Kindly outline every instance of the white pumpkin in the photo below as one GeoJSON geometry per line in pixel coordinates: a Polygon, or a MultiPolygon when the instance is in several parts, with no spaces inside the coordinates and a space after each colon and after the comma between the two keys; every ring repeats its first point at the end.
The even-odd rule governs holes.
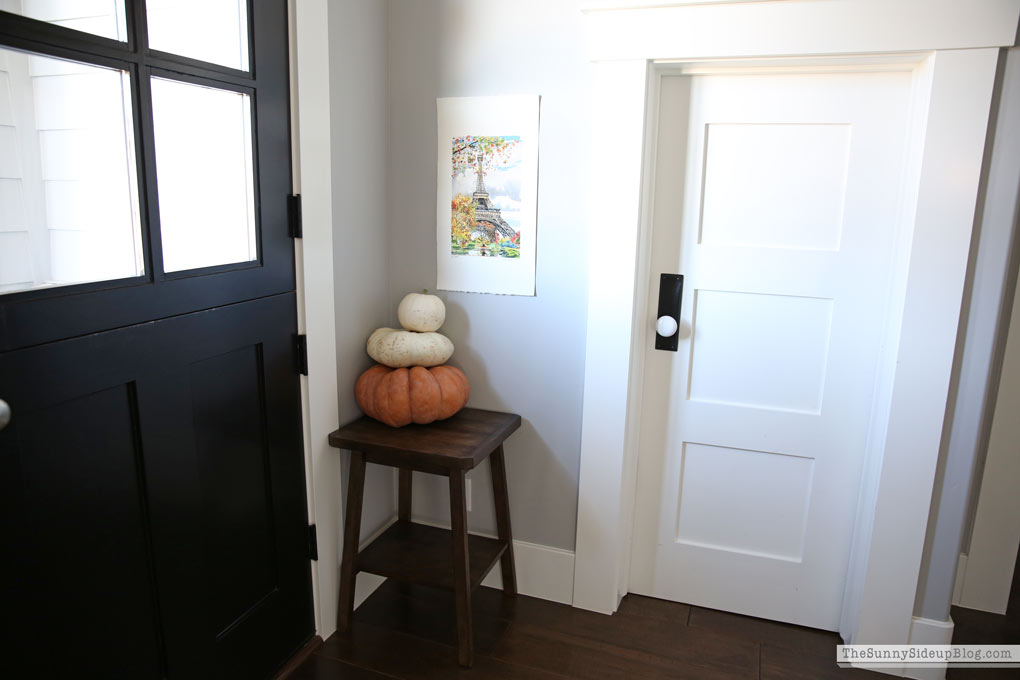
{"type": "Polygon", "coordinates": [[[445,306],[442,300],[434,295],[419,293],[410,293],[403,298],[398,307],[397,313],[399,321],[402,327],[410,331],[429,332],[438,330],[444,322],[446,313],[445,306]]]}
{"type": "Polygon", "coordinates": [[[416,366],[431,367],[444,364],[454,352],[454,345],[448,338],[441,334],[433,332],[417,332],[388,328],[379,328],[370,335],[367,342],[367,352],[377,362],[392,368],[398,368],[416,366]]]}

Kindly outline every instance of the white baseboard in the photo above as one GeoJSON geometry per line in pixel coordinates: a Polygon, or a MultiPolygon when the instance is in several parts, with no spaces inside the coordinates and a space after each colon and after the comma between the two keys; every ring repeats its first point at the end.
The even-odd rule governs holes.
{"type": "MultiPolygon", "coordinates": [[[[561,603],[572,605],[574,566],[575,554],[571,551],[515,540],[514,545],[515,567],[518,592],[529,596],[561,603]]],[[[482,582],[483,586],[502,589],[502,580],[501,570],[497,564],[482,582]]]]}
{"type": "MultiPolygon", "coordinates": [[[[574,552],[552,547],[514,540],[515,567],[518,590],[520,594],[570,605],[573,597],[574,552]]],[[[359,572],[355,593],[355,609],[384,582],[386,578],[359,572]]],[[[482,582],[483,586],[502,589],[501,569],[497,563],[482,582]]],[[[415,517],[414,522],[446,529],[450,527],[415,517]]],[[[390,526],[392,521],[380,529],[376,536],[390,526]]],[[[493,538],[490,534],[477,534],[493,538]]],[[[367,545],[375,536],[363,543],[367,545]]]]}
{"type": "MultiPolygon", "coordinates": [[[[356,579],[354,603],[354,609],[356,609],[380,586],[385,582],[386,577],[362,572],[357,574],[356,579]]],[[[359,544],[359,551],[363,549],[384,532],[397,521],[397,517],[394,516],[359,544]]]]}
{"type": "MultiPolygon", "coordinates": [[[[954,624],[951,618],[947,621],[939,621],[917,617],[913,617],[909,639],[909,644],[942,645],[949,645],[952,641],[954,624]]],[[[918,680],[944,680],[946,675],[946,666],[942,665],[922,668],[904,668],[901,675],[918,680]]]]}
{"type": "Polygon", "coordinates": [[[386,581],[386,577],[362,572],[357,575],[356,580],[354,607],[355,610],[380,586],[386,581]]]}
{"type": "MultiPolygon", "coordinates": [[[[947,645],[951,644],[954,627],[951,617],[948,621],[938,621],[913,616],[908,640],[908,644],[915,645],[947,645]]],[[[906,677],[918,680],[945,680],[946,674],[946,664],[936,665],[919,668],[910,668],[899,665],[872,666],[865,662],[856,662],[853,667],[898,677],[906,677]]]]}

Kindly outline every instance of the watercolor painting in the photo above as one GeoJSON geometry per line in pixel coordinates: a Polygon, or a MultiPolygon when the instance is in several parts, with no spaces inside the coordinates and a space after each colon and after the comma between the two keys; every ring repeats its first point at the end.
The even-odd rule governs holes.
{"type": "Polygon", "coordinates": [[[437,189],[436,224],[437,289],[508,295],[535,295],[535,270],[537,247],[537,205],[540,96],[535,95],[437,98],[437,189]]]}
{"type": "Polygon", "coordinates": [[[520,136],[473,136],[452,137],[451,231],[450,235],[451,253],[457,255],[520,259],[521,174],[522,157],[520,136]]]}

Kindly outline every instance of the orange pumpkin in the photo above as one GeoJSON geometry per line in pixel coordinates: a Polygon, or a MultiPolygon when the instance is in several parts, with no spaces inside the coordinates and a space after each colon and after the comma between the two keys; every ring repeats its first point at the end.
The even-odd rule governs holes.
{"type": "Polygon", "coordinates": [[[466,376],[457,368],[446,365],[431,367],[391,368],[377,364],[364,372],[357,381],[355,387],[356,401],[365,414],[393,427],[401,427],[410,423],[424,424],[449,418],[463,408],[469,397],[470,387],[466,376]]]}

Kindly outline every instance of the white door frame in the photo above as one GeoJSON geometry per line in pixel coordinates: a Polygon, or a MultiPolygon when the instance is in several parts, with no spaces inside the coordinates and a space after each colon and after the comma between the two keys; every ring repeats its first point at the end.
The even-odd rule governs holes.
{"type": "Polygon", "coordinates": [[[726,1],[582,0],[590,59],[593,65],[589,305],[573,605],[609,614],[627,591],[643,359],[649,322],[642,307],[649,278],[644,253],[650,243],[649,194],[654,107],[647,106],[662,62],[843,57],[859,65],[881,54],[916,60],[914,123],[924,131],[906,192],[913,199],[904,211],[908,273],[900,285],[901,324],[889,338],[890,360],[876,395],[872,445],[862,478],[841,630],[847,642],[903,644],[909,641],[915,595],[941,436],[999,47],[1014,45],[1020,3],[1012,0],[801,0],[786,2],[726,1]]]}
{"type": "Polygon", "coordinates": [[[310,563],[316,632],[325,640],[336,628],[342,524],[339,451],[328,446],[327,435],[339,427],[334,290],[330,102],[328,0],[288,0],[290,57],[293,188],[302,198],[303,238],[295,240],[297,308],[299,333],[307,334],[308,376],[301,376],[301,394],[306,488],[309,524],[316,524],[319,560],[310,563]]]}

